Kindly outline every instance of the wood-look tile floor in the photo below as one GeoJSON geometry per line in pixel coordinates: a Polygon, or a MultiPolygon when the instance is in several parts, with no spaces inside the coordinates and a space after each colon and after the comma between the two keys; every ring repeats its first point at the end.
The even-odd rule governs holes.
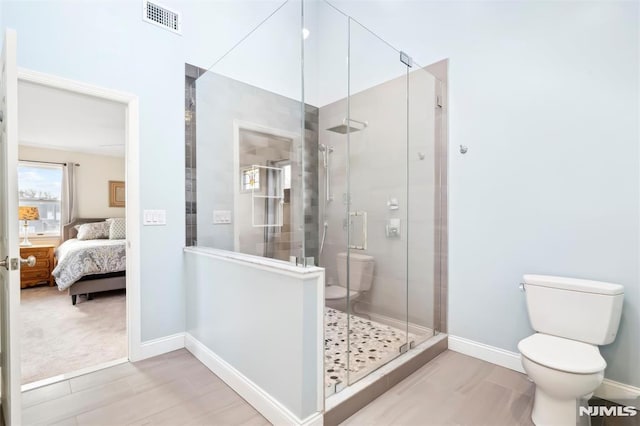
{"type": "MultiPolygon", "coordinates": [[[[136,363],[126,363],[23,393],[23,425],[102,425],[109,426],[132,425],[221,425],[269,425],[267,420],[187,351],[183,349],[136,363]]],[[[534,387],[525,375],[483,361],[447,350],[345,421],[343,425],[370,426],[490,425],[494,426],[533,425],[530,419],[534,387]]],[[[607,421],[593,424],[604,425],[629,425],[633,424],[607,421]]]]}
{"type": "MultiPolygon", "coordinates": [[[[23,424],[74,425],[173,425],[269,425],[268,421],[187,351],[181,350],[136,363],[127,363],[23,393],[23,424]]],[[[451,424],[472,425],[531,425],[530,414],[534,387],[522,374],[447,350],[442,354],[345,421],[346,425],[447,425],[451,424]]]]}
{"type": "Polygon", "coordinates": [[[270,424],[257,411],[188,352],[184,349],[136,363],[126,363],[23,393],[23,425],[45,424],[50,425],[103,425],[108,426],[131,425],[266,425],[270,424]]]}
{"type": "Polygon", "coordinates": [[[343,425],[357,426],[374,425],[435,425],[489,425],[494,426],[533,425],[530,418],[533,401],[534,385],[523,374],[451,351],[446,351],[344,421],[343,425]]]}

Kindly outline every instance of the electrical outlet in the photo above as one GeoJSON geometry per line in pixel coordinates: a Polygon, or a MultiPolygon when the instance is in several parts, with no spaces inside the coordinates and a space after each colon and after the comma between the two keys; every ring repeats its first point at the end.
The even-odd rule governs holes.
{"type": "Polygon", "coordinates": [[[231,224],[232,222],[231,211],[227,210],[214,210],[213,213],[213,224],[231,224]]]}
{"type": "Polygon", "coordinates": [[[166,210],[143,210],[143,226],[161,226],[166,225],[166,210]]]}

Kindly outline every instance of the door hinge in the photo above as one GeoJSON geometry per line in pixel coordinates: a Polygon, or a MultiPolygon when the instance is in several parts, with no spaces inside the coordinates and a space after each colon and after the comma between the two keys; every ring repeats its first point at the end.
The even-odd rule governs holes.
{"type": "Polygon", "coordinates": [[[291,264],[302,267],[316,267],[314,257],[304,257],[290,256],[289,261],[291,264]]]}
{"type": "Polygon", "coordinates": [[[436,95],[436,105],[438,108],[442,108],[442,99],[440,95],[436,95]]]}
{"type": "Polygon", "coordinates": [[[411,57],[406,53],[401,51],[400,54],[400,61],[406,65],[411,68],[413,66],[413,62],[411,57]]]}

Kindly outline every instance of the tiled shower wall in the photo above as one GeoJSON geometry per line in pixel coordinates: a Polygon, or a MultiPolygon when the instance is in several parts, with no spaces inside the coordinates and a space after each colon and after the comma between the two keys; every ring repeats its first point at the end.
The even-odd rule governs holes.
{"type": "Polygon", "coordinates": [[[206,71],[189,64],[185,64],[185,204],[185,232],[185,246],[193,246],[197,245],[197,211],[196,178],[196,100],[195,91],[197,78],[206,71]]]}
{"type": "Polygon", "coordinates": [[[304,218],[305,222],[304,226],[305,232],[305,256],[314,258],[318,265],[319,253],[319,197],[318,148],[319,108],[305,104],[305,131],[304,168],[303,172],[304,184],[304,218]]]}
{"type": "MultiPolygon", "coordinates": [[[[220,96],[229,96],[229,102],[225,104],[226,112],[242,119],[259,123],[266,117],[281,123],[283,129],[299,127],[299,102],[226,77],[217,76],[214,87],[221,88],[220,96]]],[[[197,246],[198,231],[197,198],[196,139],[197,132],[196,119],[198,77],[205,75],[205,70],[187,64],[185,74],[185,138],[186,246],[197,246]]],[[[318,189],[318,108],[310,105],[305,105],[304,162],[304,170],[301,177],[293,175],[293,179],[304,178],[304,193],[302,198],[304,205],[304,233],[306,257],[318,257],[319,206],[318,189]]],[[[226,235],[215,235],[201,230],[201,245],[233,250],[226,235]]],[[[231,167],[229,163],[217,169],[218,176],[226,176],[224,168],[231,167]]],[[[211,161],[220,161],[223,151],[218,151],[218,157],[203,165],[211,167],[211,161]]],[[[214,126],[230,117],[224,118],[218,113],[214,126]]],[[[214,80],[209,79],[209,88],[214,80]]],[[[209,130],[204,134],[213,134],[209,130]]]]}
{"type": "MultiPolygon", "coordinates": [[[[404,76],[377,85],[320,108],[320,129],[319,142],[332,148],[329,175],[333,200],[323,204],[320,210],[328,225],[321,265],[326,269],[326,280],[329,285],[339,284],[337,256],[347,250],[347,237],[345,229],[346,199],[349,192],[350,210],[367,213],[367,250],[351,249],[351,254],[363,254],[373,257],[375,263],[373,282],[369,291],[360,295],[355,309],[377,319],[403,323],[407,318],[417,334],[426,338],[436,329],[441,330],[434,308],[438,303],[435,297],[441,281],[436,276],[435,260],[440,241],[435,220],[436,205],[435,156],[436,84],[434,75],[418,69],[404,76]],[[369,123],[364,129],[347,135],[326,130],[340,124],[348,114],[352,118],[369,123]],[[386,235],[386,227],[393,218],[400,223],[400,235],[386,235]],[[390,200],[396,200],[397,209],[389,209],[390,200]]],[[[320,166],[320,192],[324,193],[326,171],[320,166]]],[[[362,226],[351,226],[351,237],[363,235],[362,226]]]]}

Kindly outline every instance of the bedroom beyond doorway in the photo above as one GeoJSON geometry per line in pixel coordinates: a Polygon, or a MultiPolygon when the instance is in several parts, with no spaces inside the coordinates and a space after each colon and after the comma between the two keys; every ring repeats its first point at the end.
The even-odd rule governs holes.
{"type": "Polygon", "coordinates": [[[127,357],[126,336],[126,307],[124,290],[117,290],[99,293],[93,296],[92,303],[80,303],[75,306],[70,303],[66,294],[58,291],[57,287],[39,286],[23,292],[21,299],[23,332],[22,337],[22,382],[26,384],[53,377],[62,374],[77,371],[90,366],[96,366],[108,361],[127,357]]]}
{"type": "Polygon", "coordinates": [[[35,257],[34,266],[21,269],[21,356],[22,384],[30,388],[128,359],[127,312],[127,255],[125,190],[126,178],[127,104],[29,80],[18,80],[19,109],[18,131],[19,145],[18,186],[20,211],[25,211],[20,223],[21,239],[21,258],[35,257]]]}

